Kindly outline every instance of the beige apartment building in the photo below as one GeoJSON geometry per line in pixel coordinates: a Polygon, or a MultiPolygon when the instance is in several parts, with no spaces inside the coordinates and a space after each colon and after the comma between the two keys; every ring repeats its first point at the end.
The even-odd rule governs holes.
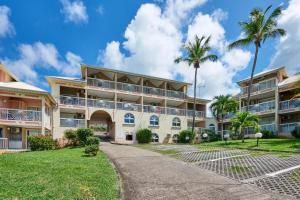
{"type": "MultiPolygon", "coordinates": [[[[288,77],[285,67],[281,67],[279,68],[273,69],[259,73],[254,75],[253,83],[250,95],[251,100],[250,103],[249,111],[256,114],[260,117],[260,125],[262,130],[268,130],[279,136],[291,137],[291,131],[300,125],[300,99],[295,96],[300,93],[300,85],[299,87],[300,79],[300,74],[288,77]]],[[[241,93],[238,95],[240,111],[245,111],[246,108],[249,78],[237,82],[241,89],[241,93]]],[[[247,136],[252,136],[255,132],[254,127],[249,127],[244,130],[247,136]]],[[[225,129],[229,130],[230,123],[229,120],[233,115],[229,113],[226,117],[227,122],[225,125],[225,129]]]]}
{"type": "MultiPolygon", "coordinates": [[[[137,129],[146,128],[151,129],[153,134],[152,139],[153,142],[174,142],[180,130],[187,129],[192,124],[193,104],[192,97],[188,97],[187,92],[191,84],[183,82],[139,74],[122,71],[96,67],[83,64],[81,67],[81,78],[61,77],[50,76],[46,77],[51,88],[51,93],[58,104],[53,111],[53,138],[62,138],[65,130],[83,127],[90,127],[100,133],[109,135],[116,143],[126,143],[130,144],[135,142],[137,129]]],[[[206,105],[209,101],[204,99],[197,99],[196,112],[196,130],[200,133],[201,129],[206,127],[205,121],[206,105]]]]}
{"type": "Polygon", "coordinates": [[[27,149],[27,137],[31,135],[39,134],[52,133],[52,109],[55,105],[55,101],[48,92],[36,87],[23,82],[19,81],[17,77],[7,69],[4,65],[0,64],[0,149],[27,149]]]}

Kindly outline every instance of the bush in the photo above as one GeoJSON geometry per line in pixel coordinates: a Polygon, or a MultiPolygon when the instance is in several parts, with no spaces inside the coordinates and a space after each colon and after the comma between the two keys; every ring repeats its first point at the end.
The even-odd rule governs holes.
{"type": "Polygon", "coordinates": [[[93,137],[89,137],[88,136],[86,145],[95,145],[99,146],[100,142],[99,138],[92,136],[93,137]]]}
{"type": "Polygon", "coordinates": [[[57,141],[52,138],[52,135],[43,135],[39,134],[41,135],[30,136],[28,137],[28,141],[29,147],[32,151],[36,151],[49,150],[56,149],[58,146],[57,141]]]}
{"type": "Polygon", "coordinates": [[[78,139],[76,131],[74,130],[68,129],[70,130],[66,130],[64,133],[64,136],[67,140],[68,138],[69,143],[74,146],[76,146],[78,143],[78,139]]]}
{"type": "Polygon", "coordinates": [[[94,136],[93,130],[88,128],[80,128],[78,129],[77,129],[76,133],[78,140],[79,144],[82,146],[83,146],[87,145],[87,141],[88,137],[94,136]]]}
{"type": "Polygon", "coordinates": [[[84,153],[89,156],[96,156],[99,150],[99,146],[97,145],[89,145],[85,147],[84,153]]]}
{"type": "Polygon", "coordinates": [[[140,143],[150,143],[152,138],[152,134],[151,130],[147,129],[141,129],[139,130],[138,130],[136,134],[136,138],[139,144],[140,143]]]}
{"type": "Polygon", "coordinates": [[[193,141],[195,137],[195,132],[193,132],[190,130],[184,130],[180,131],[178,139],[179,144],[180,143],[189,143],[193,142],[193,141]],[[188,140],[186,140],[187,138],[185,137],[188,137],[188,140]]]}
{"type": "Polygon", "coordinates": [[[262,130],[261,132],[263,135],[262,139],[263,138],[264,139],[268,139],[275,138],[276,137],[274,133],[272,131],[266,130],[262,130]]]}
{"type": "MultiPolygon", "coordinates": [[[[218,133],[214,131],[209,129],[205,129],[204,132],[205,133],[208,135],[208,141],[211,142],[221,140],[221,135],[218,133]]],[[[203,133],[202,135],[202,139],[206,139],[204,138],[203,137],[203,133]]]]}
{"type": "Polygon", "coordinates": [[[291,130],[291,135],[296,138],[300,138],[300,127],[296,127],[292,132],[291,130]]]}

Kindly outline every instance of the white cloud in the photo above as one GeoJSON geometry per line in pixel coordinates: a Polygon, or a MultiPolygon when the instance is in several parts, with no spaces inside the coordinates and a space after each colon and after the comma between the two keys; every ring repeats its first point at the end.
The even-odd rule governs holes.
{"type": "Polygon", "coordinates": [[[293,74],[300,71],[299,59],[300,55],[300,11],[299,13],[300,7],[300,0],[290,0],[287,8],[283,11],[282,15],[279,19],[278,24],[279,27],[283,28],[287,31],[287,35],[281,39],[276,47],[276,52],[271,61],[270,67],[286,66],[289,72],[289,73],[293,74]]]}
{"type": "Polygon", "coordinates": [[[194,78],[194,69],[183,63],[178,64],[174,64],[174,58],[178,57],[181,53],[182,44],[189,39],[194,39],[195,34],[208,36],[211,33],[211,44],[217,51],[220,59],[217,63],[208,62],[202,65],[198,75],[199,84],[204,83],[205,87],[201,88],[201,97],[210,98],[216,95],[227,93],[234,93],[238,92],[238,88],[233,82],[233,78],[237,72],[245,68],[249,63],[251,56],[250,52],[238,49],[228,52],[226,46],[227,42],[225,36],[225,30],[219,21],[227,19],[227,13],[218,8],[212,15],[199,13],[194,17],[189,14],[195,8],[203,4],[206,1],[186,0],[171,0],[166,3],[164,9],[154,4],[143,4],[138,10],[136,15],[127,27],[124,36],[126,40],[122,43],[114,41],[107,44],[106,49],[102,51],[99,57],[101,62],[107,67],[111,67],[134,72],[174,79],[180,77],[182,81],[193,82],[194,78]],[[188,21],[193,21],[188,27],[185,23],[188,21]],[[174,5],[181,5],[185,3],[183,8],[174,5]],[[121,52],[126,49],[126,54],[121,52]]]}
{"type": "Polygon", "coordinates": [[[13,73],[17,75],[20,79],[28,82],[34,84],[39,84],[39,81],[44,77],[40,77],[36,70],[39,66],[47,70],[54,70],[68,76],[79,75],[80,73],[80,69],[79,65],[82,60],[81,57],[71,52],[67,52],[65,58],[66,60],[61,59],[56,47],[52,44],[37,42],[33,44],[23,44],[19,45],[18,49],[19,53],[19,58],[15,60],[10,59],[6,58],[0,60],[2,62],[11,69],[13,73]]]}
{"type": "Polygon", "coordinates": [[[3,37],[13,35],[15,34],[15,30],[13,25],[9,19],[9,17],[11,13],[10,8],[6,6],[0,6],[0,38],[3,37]]]}
{"type": "Polygon", "coordinates": [[[102,5],[99,5],[96,10],[99,15],[103,15],[104,13],[104,9],[102,5]]]}
{"type": "Polygon", "coordinates": [[[63,7],[61,11],[64,14],[66,23],[67,22],[82,23],[87,23],[88,21],[88,16],[86,7],[82,1],[77,0],[72,2],[69,0],[61,0],[63,7]]]}

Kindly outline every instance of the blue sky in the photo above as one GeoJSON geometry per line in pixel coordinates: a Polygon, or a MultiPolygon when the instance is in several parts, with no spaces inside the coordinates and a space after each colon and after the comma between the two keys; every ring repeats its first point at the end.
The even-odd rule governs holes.
{"type": "MultiPolygon", "coordinates": [[[[45,75],[72,76],[79,76],[77,67],[79,62],[143,73],[170,78],[175,78],[183,80],[190,80],[190,75],[184,70],[186,66],[178,69],[181,65],[177,66],[163,60],[176,55],[164,55],[168,52],[178,54],[178,44],[183,44],[189,36],[189,32],[193,29],[196,33],[207,30],[215,30],[214,25],[220,32],[214,48],[222,59],[218,70],[210,72],[207,76],[218,78],[218,73],[229,73],[227,80],[222,82],[223,86],[211,93],[211,79],[203,75],[199,78],[203,80],[204,87],[202,96],[209,98],[219,93],[225,93],[223,89],[228,89],[228,92],[237,92],[234,82],[249,75],[252,62],[252,56],[253,48],[244,49],[233,55],[219,50],[227,43],[239,37],[240,33],[238,21],[247,19],[248,14],[253,7],[265,8],[272,3],[274,7],[282,4],[283,0],[245,0],[241,1],[225,0],[159,0],[153,1],[111,0],[85,1],[63,0],[59,1],[47,0],[29,0],[25,1],[13,0],[0,0],[0,20],[9,21],[3,25],[5,30],[0,33],[0,59],[24,81],[49,89],[44,79],[45,75]],[[172,39],[177,42],[175,46],[160,53],[162,58],[153,56],[153,59],[148,59],[157,49],[161,50],[159,43],[154,45],[144,42],[148,40],[156,42],[156,35],[159,40],[163,35],[173,45],[172,39]],[[239,64],[231,63],[236,59],[244,57],[239,64]],[[190,7],[185,9],[179,8],[179,5],[187,5],[191,3],[190,7]],[[205,20],[212,22],[212,26],[207,29],[205,20]],[[152,16],[158,16],[151,22],[148,18],[152,19],[152,16]],[[154,27],[161,22],[161,27],[154,27]],[[156,30],[152,33],[147,33],[153,29],[156,30]],[[160,14],[153,14],[158,10],[160,14]],[[149,30],[146,34],[144,30],[149,30]],[[230,86],[231,82],[235,86],[230,86]]],[[[281,47],[283,42],[278,40],[271,40],[265,44],[261,50],[256,73],[274,64],[285,64],[281,59],[274,58],[276,53],[283,54],[281,47]]],[[[298,6],[296,0],[283,3],[285,9],[298,6]]],[[[300,68],[292,66],[291,74],[300,68]]],[[[290,28],[294,24],[285,26],[291,31],[297,31],[290,28]]],[[[162,41],[161,46],[170,44],[162,41]]],[[[206,67],[214,68],[212,64],[206,67]]],[[[296,65],[295,62],[286,64],[296,65]]],[[[203,69],[202,74],[207,70],[203,69]]],[[[189,69],[188,73],[193,74],[189,69]]]]}

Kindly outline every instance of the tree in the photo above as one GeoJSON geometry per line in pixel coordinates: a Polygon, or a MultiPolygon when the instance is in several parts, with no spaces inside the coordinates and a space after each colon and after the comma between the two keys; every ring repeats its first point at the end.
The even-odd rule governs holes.
{"type": "Polygon", "coordinates": [[[230,113],[228,112],[235,113],[236,113],[238,106],[238,102],[229,95],[222,95],[214,97],[212,104],[211,103],[210,108],[214,117],[219,121],[221,122],[221,131],[222,141],[224,136],[223,131],[223,127],[225,114],[230,113]]]}
{"type": "Polygon", "coordinates": [[[282,11],[282,7],[277,7],[268,17],[267,14],[272,7],[271,5],[264,11],[258,8],[254,8],[250,13],[250,17],[249,21],[242,21],[238,24],[241,26],[243,38],[237,40],[232,43],[227,47],[230,49],[237,47],[243,47],[248,46],[251,44],[255,44],[255,54],[252,68],[251,75],[249,82],[247,102],[246,111],[249,111],[250,98],[250,94],[252,86],[254,73],[258,56],[259,49],[266,40],[270,38],[275,38],[279,36],[284,36],[286,33],[285,29],[277,28],[277,18],[281,15],[282,11]]]}
{"type": "MultiPolygon", "coordinates": [[[[259,127],[259,117],[256,115],[246,111],[247,112],[240,112],[236,113],[236,115],[230,120],[232,128],[235,132],[239,132],[237,131],[246,127],[255,127],[255,129],[258,129],[259,127]]],[[[244,133],[245,132],[241,131],[242,142],[244,143],[244,133]]]]}
{"type": "Polygon", "coordinates": [[[217,61],[218,57],[217,56],[213,54],[209,54],[210,50],[211,52],[211,48],[209,45],[210,40],[210,36],[206,38],[203,35],[200,39],[196,34],[195,38],[195,42],[194,43],[190,42],[187,43],[189,44],[184,45],[183,48],[186,52],[186,56],[176,58],[174,61],[176,63],[184,62],[188,64],[190,67],[192,64],[195,70],[194,77],[194,89],[193,110],[192,132],[194,132],[195,122],[196,99],[196,95],[197,77],[197,71],[200,67],[200,64],[207,62],[205,61],[210,61],[214,62],[217,61]]]}

